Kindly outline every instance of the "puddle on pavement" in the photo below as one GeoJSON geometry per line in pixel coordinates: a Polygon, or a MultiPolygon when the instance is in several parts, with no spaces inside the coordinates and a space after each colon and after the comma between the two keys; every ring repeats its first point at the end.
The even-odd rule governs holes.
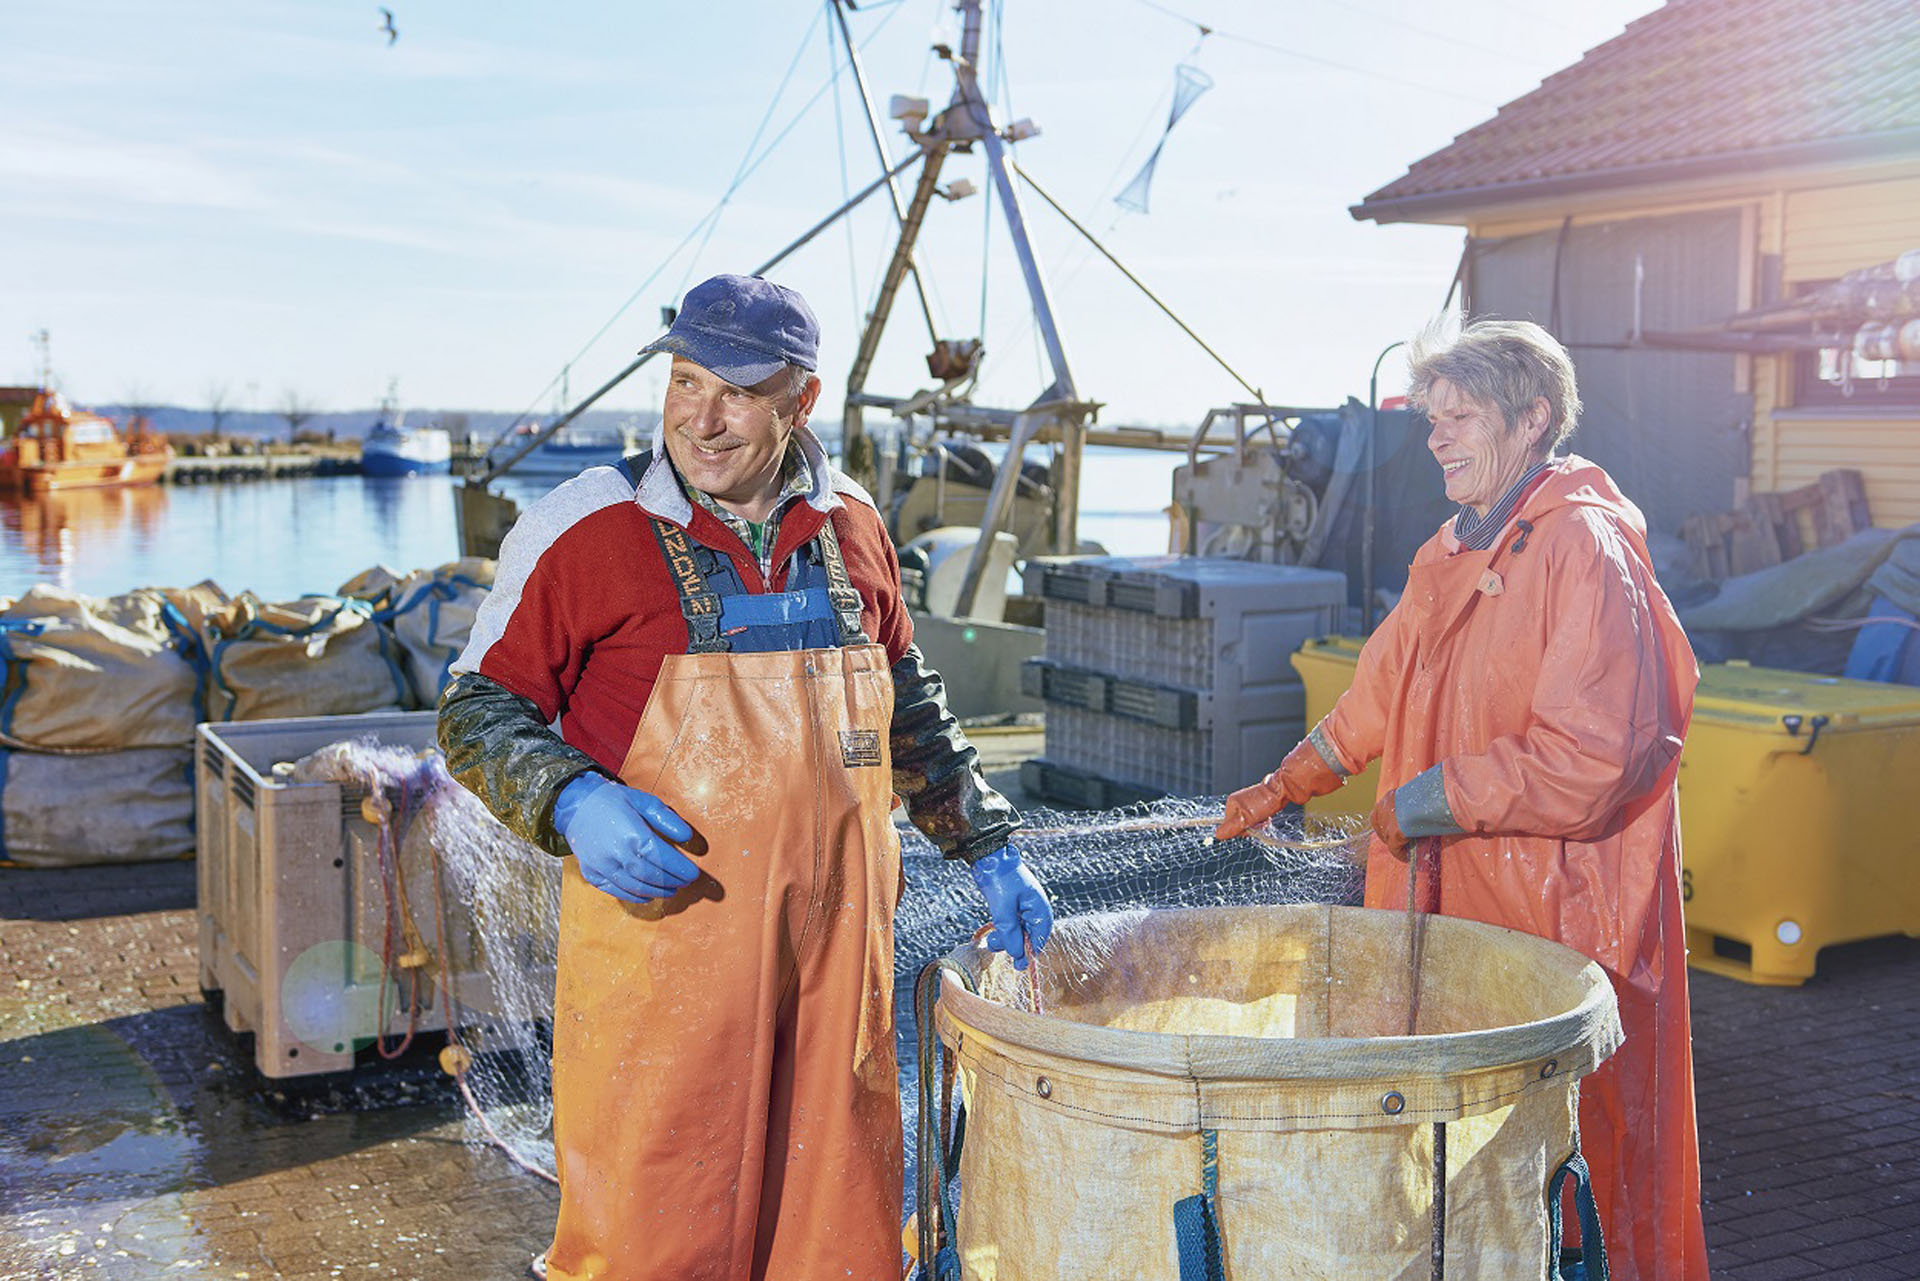
{"type": "MultiPolygon", "coordinates": [[[[261,1257],[223,1259],[194,1212],[209,1201],[209,1191],[445,1128],[448,1143],[459,1144],[459,1100],[424,1052],[344,1078],[272,1083],[255,1074],[244,1040],[230,1035],[204,1005],[191,1004],[99,1023],[59,1028],[0,1041],[0,1258],[0,1276],[245,1278],[276,1275],[261,1257]]],[[[14,1028],[59,1014],[15,1006],[3,1021],[14,1028]]]]}

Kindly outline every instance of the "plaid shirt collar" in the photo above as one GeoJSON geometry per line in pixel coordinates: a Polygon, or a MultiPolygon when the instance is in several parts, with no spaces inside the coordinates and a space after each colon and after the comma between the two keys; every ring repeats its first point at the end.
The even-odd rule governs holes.
{"type": "Polygon", "coordinates": [[[771,574],[771,555],[781,517],[792,502],[807,498],[813,488],[813,476],[805,458],[795,443],[789,442],[782,464],[782,484],[774,506],[763,526],[763,541],[756,547],[752,523],[725,508],[710,495],[686,483],[683,477],[677,477],[691,502],[711,513],[738,536],[745,545],[756,552],[763,577],[771,574]]]}

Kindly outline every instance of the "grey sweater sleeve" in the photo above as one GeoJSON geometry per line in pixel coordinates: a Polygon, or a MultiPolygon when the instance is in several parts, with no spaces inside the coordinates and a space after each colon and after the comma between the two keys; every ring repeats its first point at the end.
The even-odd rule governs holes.
{"type": "Polygon", "coordinates": [[[479,797],[509,830],[556,856],[567,856],[571,851],[552,824],[553,802],[562,788],[576,776],[599,768],[589,756],[564,742],[541,717],[537,705],[487,678],[471,672],[458,676],[441,696],[437,724],[438,740],[451,776],[479,797]]]}
{"type": "Polygon", "coordinates": [[[890,738],[894,791],[903,799],[910,819],[945,856],[970,863],[1005,846],[1022,823],[1016,809],[986,781],[979,767],[977,750],[969,744],[947,705],[941,676],[927,667],[919,648],[912,645],[892,668],[895,702],[890,738]]]}

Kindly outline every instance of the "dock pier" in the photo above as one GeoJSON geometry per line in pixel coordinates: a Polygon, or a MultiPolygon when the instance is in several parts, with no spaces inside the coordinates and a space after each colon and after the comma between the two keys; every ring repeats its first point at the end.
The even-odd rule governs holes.
{"type": "Polygon", "coordinates": [[[257,480],[285,477],[323,476],[359,474],[361,469],[358,457],[341,454],[269,453],[196,456],[177,456],[170,460],[162,479],[164,483],[174,485],[257,480]]]}

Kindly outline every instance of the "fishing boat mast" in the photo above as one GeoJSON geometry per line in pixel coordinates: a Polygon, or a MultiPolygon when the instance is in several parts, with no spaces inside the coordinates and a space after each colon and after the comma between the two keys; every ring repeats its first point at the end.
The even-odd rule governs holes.
{"type": "MultiPolygon", "coordinates": [[[[872,447],[865,434],[864,411],[868,407],[928,414],[939,427],[971,434],[1008,434],[1007,455],[997,471],[959,597],[959,612],[969,610],[992,548],[994,534],[1008,522],[1026,448],[1037,441],[1056,444],[1053,550],[1070,553],[1076,548],[1080,463],[1087,428],[1100,406],[1079,396],[1044,272],[1034,250],[1007,153],[1008,145],[1039,131],[1030,121],[996,123],[979,79],[984,0],[954,0],[962,20],[959,52],[943,45],[935,48],[954,68],[954,91],[948,106],[917,129],[925,104],[896,98],[894,114],[924,157],[912,197],[898,213],[899,233],[848,375],[842,421],[844,465],[858,479],[873,483],[872,447]],[[977,143],[983,151],[1053,379],[1026,408],[1015,411],[974,406],[967,398],[980,354],[980,343],[936,339],[928,367],[943,386],[907,397],[877,395],[866,390],[867,378],[902,281],[915,270],[914,248],[933,197],[941,193],[940,174],[949,154],[970,152],[977,143]]],[[[846,0],[835,0],[834,7],[850,57],[854,47],[841,9],[846,0]]],[[[879,128],[861,82],[876,137],[879,128]]]]}
{"type": "MultiPolygon", "coordinates": [[[[884,409],[901,418],[925,416],[939,429],[979,437],[1008,439],[1007,455],[997,470],[959,596],[960,613],[970,609],[997,533],[1009,524],[1026,448],[1036,443],[1054,445],[1052,525],[1047,543],[1058,553],[1076,550],[1081,453],[1100,404],[1079,395],[1045,275],[1031,241],[1007,148],[1039,131],[1029,120],[998,123],[982,91],[979,75],[985,0],[953,0],[961,19],[960,47],[934,46],[953,69],[954,89],[947,107],[929,118],[924,100],[895,97],[892,112],[916,150],[898,163],[891,159],[845,14],[849,0],[830,0],[884,173],[753,272],[762,275],[883,187],[888,191],[899,231],[849,371],[843,414],[842,467],[886,497],[890,476],[876,477],[875,454],[865,423],[866,409],[884,409]],[[934,197],[956,198],[965,189],[939,181],[948,155],[971,153],[976,145],[983,151],[1053,380],[1022,410],[977,406],[970,400],[981,352],[981,341],[940,338],[915,259],[917,241],[934,197]],[[939,385],[903,397],[868,392],[867,381],[900,290],[910,278],[934,343],[928,369],[939,385]],[[918,163],[919,173],[910,196],[903,197],[897,177],[918,163]]],[[[467,480],[456,501],[463,555],[492,555],[518,511],[512,501],[488,491],[486,486],[646,363],[644,353],[501,461],[467,480]]]]}

